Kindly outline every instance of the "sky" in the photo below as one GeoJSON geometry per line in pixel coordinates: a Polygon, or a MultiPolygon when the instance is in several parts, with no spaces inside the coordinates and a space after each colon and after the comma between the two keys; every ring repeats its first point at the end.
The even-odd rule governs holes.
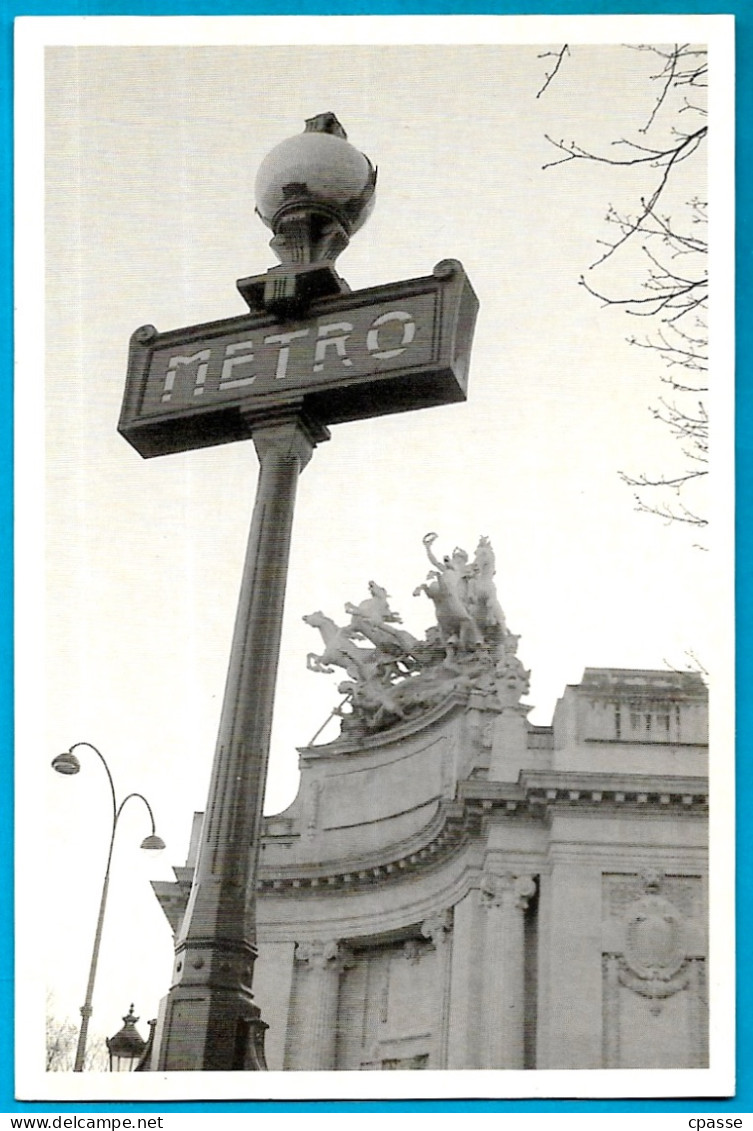
{"type": "MultiPolygon", "coordinates": [[[[39,504],[29,512],[29,538],[44,535],[44,557],[22,563],[30,581],[20,607],[30,631],[18,675],[28,708],[20,725],[21,799],[44,830],[27,861],[45,901],[28,909],[44,927],[43,980],[34,981],[33,1009],[49,987],[59,1015],[76,1019],[83,998],[109,832],[108,787],[95,755],[83,748],[81,774],[63,778],[48,769],[53,756],[81,739],[96,744],[110,766],[119,800],[134,790],[147,796],[168,849],[160,855],[138,851],[150,824],[140,802],[128,803],[119,824],[90,1034],[112,1036],[133,1001],[143,1035],[169,985],[173,939],[148,880],[169,878],[186,857],[193,813],[205,804],[258,464],[250,441],[143,461],[117,432],[130,333],[145,322],[164,330],[244,313],[234,280],[274,266],[268,232],[254,214],[253,184],[262,157],[314,115],[331,109],[379,170],[375,213],[338,260],[338,272],[356,289],[428,274],[441,258],[460,259],[480,300],[466,403],[335,426],[301,476],[295,516],[265,811],[280,812],[296,797],[298,755],[337,705],[340,678],[306,671],[306,653],[319,651],[320,637],[301,617],[318,609],[345,624],[343,605],[365,599],[370,578],[386,588],[407,629],[420,636],[434,620],[429,600],[411,595],[428,568],[421,538],[435,530],[440,554],[490,537],[496,553],[498,594],[531,679],[531,722],[546,724],[566,684],[579,682],[585,667],[681,668],[692,650],[722,687],[731,671],[729,415],[732,373],[720,350],[715,478],[710,489],[715,531],[699,550],[697,531],[639,514],[617,472],[653,471],[675,458],[671,441],[652,419],[662,365],[653,354],[627,345],[631,320],[589,296],[577,280],[597,256],[608,204],[631,206],[640,187],[603,165],[542,168],[556,156],[546,134],[602,148],[643,122],[652,105],[652,58],[617,43],[574,43],[562,72],[538,99],[549,61],[541,55],[563,41],[517,23],[514,45],[496,42],[399,43],[400,33],[338,46],[324,28],[319,45],[261,44],[252,26],[223,39],[205,22],[203,46],[129,45],[125,34],[92,45],[47,47],[44,133],[34,139],[38,169],[44,140],[45,315],[26,357],[29,432],[20,471],[39,504]],[[45,333],[44,382],[29,363],[45,333]]],[[[678,199],[703,189],[697,167],[677,186],[678,199]]],[[[332,721],[318,741],[336,736],[332,721]]]]}

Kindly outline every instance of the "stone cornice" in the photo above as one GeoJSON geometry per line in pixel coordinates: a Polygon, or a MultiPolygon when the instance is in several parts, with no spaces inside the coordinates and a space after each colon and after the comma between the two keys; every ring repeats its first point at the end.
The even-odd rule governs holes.
{"type": "Polygon", "coordinates": [[[441,802],[432,820],[412,837],[383,849],[360,856],[311,864],[304,863],[279,866],[260,866],[257,889],[262,892],[313,892],[323,893],[346,889],[363,890],[386,881],[398,879],[418,869],[437,865],[459,850],[471,832],[479,829],[483,815],[482,809],[459,802],[446,800],[441,802]]]}
{"type": "MultiPolygon", "coordinates": [[[[455,801],[442,800],[433,818],[414,836],[370,853],[336,860],[270,866],[261,864],[256,887],[260,893],[314,897],[348,891],[366,891],[436,867],[460,853],[491,818],[546,822],[554,812],[635,816],[646,815],[659,818],[671,812],[673,818],[705,818],[708,807],[708,780],[704,777],[523,770],[517,783],[468,779],[459,783],[455,801]]],[[[152,885],[172,923],[182,913],[190,884],[189,869],[181,869],[178,884],[158,882],[152,885]]]]}
{"type": "Polygon", "coordinates": [[[577,804],[589,806],[625,807],[685,810],[706,810],[708,806],[708,779],[704,776],[688,776],[606,773],[581,771],[522,771],[519,782],[525,791],[528,805],[533,807],[548,806],[552,804],[577,804]]]}
{"type": "Polygon", "coordinates": [[[579,772],[523,771],[517,784],[470,779],[459,783],[457,800],[441,803],[432,821],[410,839],[369,854],[334,861],[260,868],[258,887],[261,892],[311,894],[345,890],[366,890],[374,885],[399,880],[412,873],[436,866],[459,851],[490,816],[545,821],[552,809],[597,813],[601,811],[661,815],[671,811],[674,818],[682,815],[705,816],[708,804],[707,778],[579,772]]]}

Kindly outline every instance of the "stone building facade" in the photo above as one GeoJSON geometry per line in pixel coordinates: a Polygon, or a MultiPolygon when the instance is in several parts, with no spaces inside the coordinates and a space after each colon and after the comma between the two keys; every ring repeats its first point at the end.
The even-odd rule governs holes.
{"type": "MultiPolygon", "coordinates": [[[[707,691],[699,674],[587,668],[580,684],[567,686],[548,727],[531,725],[523,702],[528,680],[498,605],[485,617],[467,599],[482,641],[442,626],[417,643],[382,614],[379,627],[400,642],[401,652],[363,622],[367,601],[352,610],[351,643],[370,639],[375,649],[334,660],[347,671],[351,705],[337,740],[300,749],[300,791],[287,811],[265,818],[258,883],[258,958],[253,979],[256,1000],[270,1026],[265,1047],[270,1070],[698,1068],[707,1066],[707,691]]],[[[179,930],[202,833],[198,814],[188,860],[173,883],[154,883],[156,893],[174,930],[179,930]]]]}

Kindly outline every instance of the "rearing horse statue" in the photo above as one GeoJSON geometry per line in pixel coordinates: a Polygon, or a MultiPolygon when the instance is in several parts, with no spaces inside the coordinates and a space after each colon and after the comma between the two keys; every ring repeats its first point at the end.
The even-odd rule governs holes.
{"type": "Polygon", "coordinates": [[[414,636],[405,630],[393,626],[402,623],[402,617],[390,609],[387,591],[375,582],[371,580],[368,584],[370,597],[358,604],[346,603],[345,610],[351,617],[350,630],[360,638],[368,639],[392,661],[398,658],[410,666],[410,656],[419,643],[414,636]]]}
{"type": "Polygon", "coordinates": [[[340,627],[320,610],[303,616],[303,621],[313,627],[319,629],[325,646],[324,651],[320,656],[312,652],[307,655],[307,669],[330,674],[336,666],[343,667],[352,679],[365,679],[368,674],[368,666],[373,663],[375,651],[360,648],[353,642],[351,635],[354,631],[352,627],[340,627]]]}
{"type": "Polygon", "coordinates": [[[482,628],[498,626],[504,634],[507,630],[505,616],[498,598],[494,581],[495,569],[495,554],[488,537],[482,536],[476,549],[468,584],[468,601],[470,609],[478,625],[482,628]]]}

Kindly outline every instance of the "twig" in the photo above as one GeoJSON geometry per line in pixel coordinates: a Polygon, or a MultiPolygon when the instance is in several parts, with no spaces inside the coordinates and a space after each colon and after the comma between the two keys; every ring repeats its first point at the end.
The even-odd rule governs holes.
{"type": "Polygon", "coordinates": [[[556,57],[556,62],[551,73],[545,73],[545,82],[537,93],[536,98],[540,98],[546,90],[558,72],[565,56],[570,54],[568,44],[564,44],[559,52],[545,52],[538,55],[540,59],[551,57],[556,57]]]}

